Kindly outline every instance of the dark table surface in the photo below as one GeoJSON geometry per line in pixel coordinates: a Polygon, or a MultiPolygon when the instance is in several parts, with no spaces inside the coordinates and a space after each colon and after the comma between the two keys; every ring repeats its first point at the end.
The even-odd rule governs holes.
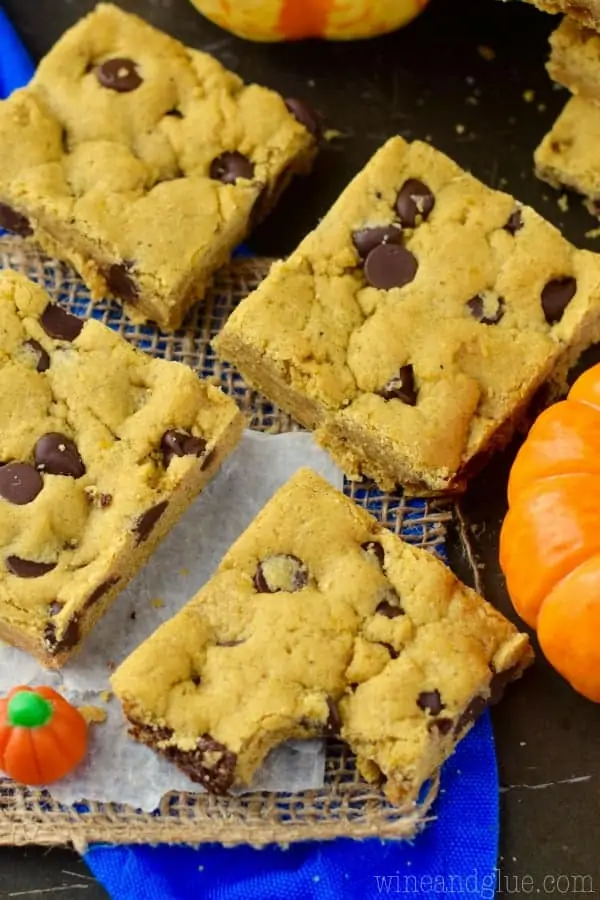
{"type": "MultiPolygon", "coordinates": [[[[288,95],[305,96],[340,134],[326,146],[309,181],[295,184],[251,243],[257,254],[285,255],[316,222],[350,179],[392,133],[429,140],[489,184],[507,190],[555,223],[579,246],[600,251],[600,239],[585,234],[597,226],[573,194],[559,206],[559,195],[532,175],[532,152],[566,100],[566,92],[554,88],[545,71],[548,35],[558,21],[518,2],[505,4],[492,0],[435,0],[422,18],[406,29],[388,37],[348,45],[312,42],[295,45],[255,45],[240,41],[206,22],[186,0],[120,0],[121,7],[138,13],[189,44],[208,51],[246,79],[261,82],[288,95]]],[[[577,898],[586,887],[589,895],[600,897],[599,815],[600,799],[600,709],[576,696],[541,658],[534,669],[494,712],[502,792],[500,896],[536,894],[577,898]],[[577,875],[594,878],[591,893],[589,882],[577,881],[577,875]]],[[[106,896],[71,850],[34,848],[0,848],[0,896],[70,896],[93,900],[106,896]]],[[[497,563],[498,528],[505,508],[505,484],[514,446],[488,468],[470,489],[463,503],[486,596],[510,616],[511,611],[497,563]]],[[[94,0],[4,0],[3,4],[36,60],[45,53],[65,28],[94,6],[94,0]]],[[[452,561],[461,576],[469,575],[456,541],[452,561]]]]}

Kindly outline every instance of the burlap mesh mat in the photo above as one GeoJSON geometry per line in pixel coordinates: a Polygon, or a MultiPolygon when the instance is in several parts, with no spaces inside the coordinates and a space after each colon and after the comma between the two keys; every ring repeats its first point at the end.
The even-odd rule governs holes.
{"type": "MultiPolygon", "coordinates": [[[[403,809],[389,805],[378,789],[365,783],[358,775],[352,755],[341,743],[330,743],[327,750],[326,783],[322,789],[291,794],[259,792],[221,799],[205,794],[168,794],[155,814],[147,814],[117,803],[89,803],[70,809],[55,802],[47,792],[24,788],[6,780],[0,780],[0,844],[72,844],[81,851],[90,842],[129,843],[187,843],[218,842],[229,845],[247,843],[255,846],[312,839],[379,837],[402,838],[413,836],[425,822],[437,790],[437,783],[430,784],[417,808],[403,809]]],[[[268,259],[238,259],[219,274],[209,297],[191,316],[183,329],[166,335],[152,328],[130,325],[116,304],[102,303],[92,306],[88,292],[70,269],[38,254],[18,238],[0,236],[0,262],[3,267],[12,267],[42,284],[50,295],[78,315],[99,318],[145,351],[164,358],[182,362],[224,387],[252,417],[251,428],[276,433],[297,428],[290,418],[244,385],[242,378],[228,366],[218,363],[208,341],[216,334],[235,305],[257,286],[269,269],[268,259]]],[[[383,494],[371,485],[346,483],[346,492],[407,540],[419,546],[442,550],[447,526],[452,517],[452,506],[439,500],[406,500],[402,496],[383,494]]]]}

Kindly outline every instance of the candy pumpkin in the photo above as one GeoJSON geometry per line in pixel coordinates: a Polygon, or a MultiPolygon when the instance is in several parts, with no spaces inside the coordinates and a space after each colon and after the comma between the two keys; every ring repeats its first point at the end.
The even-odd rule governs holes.
{"type": "Polygon", "coordinates": [[[22,685],[13,689],[6,698],[0,699],[0,768],[13,779],[28,785],[45,785],[61,779],[79,764],[85,755],[87,744],[87,725],[81,713],[51,687],[30,688],[22,685]]]}
{"type": "Polygon", "coordinates": [[[393,31],[413,19],[427,4],[429,0],[192,0],[196,8],[215,23],[241,37],[256,41],[282,41],[316,37],[334,40],[346,40],[369,37],[393,31]]]}
{"type": "Polygon", "coordinates": [[[517,456],[510,474],[508,491],[509,509],[501,530],[500,561],[512,602],[517,612],[537,633],[541,648],[550,663],[568,680],[575,690],[594,702],[600,703],[600,364],[585,372],[575,383],[567,398],[544,411],[535,423],[517,456]]]}

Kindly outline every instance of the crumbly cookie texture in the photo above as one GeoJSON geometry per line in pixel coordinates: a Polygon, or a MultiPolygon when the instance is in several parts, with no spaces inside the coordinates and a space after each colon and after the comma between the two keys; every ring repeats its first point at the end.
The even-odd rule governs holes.
{"type": "Polygon", "coordinates": [[[199,379],[187,366],[146,356],[96,320],[82,321],[51,302],[47,294],[22,276],[5,269],[0,275],[0,637],[30,652],[48,667],[60,667],[79,647],[82,640],[198,492],[209,481],[241,435],[244,420],[233,400],[199,379]]]}
{"type": "Polygon", "coordinates": [[[535,170],[538,177],[556,188],[564,186],[585,196],[588,209],[594,216],[600,214],[600,106],[582,96],[571,97],[550,131],[545,136],[535,152],[535,170]]]}
{"type": "Polygon", "coordinates": [[[426,143],[407,143],[399,137],[391,139],[356,177],[317,228],[285,262],[276,263],[262,285],[237,308],[214,343],[219,356],[234,363],[247,380],[311,430],[350,478],[371,477],[387,490],[399,483],[416,492],[459,491],[494,448],[507,441],[539,387],[550,378],[558,380],[583,349],[600,338],[600,256],[573,248],[556,229],[508,195],[490,189],[426,143]]]}
{"type": "Polygon", "coordinates": [[[271,208],[294,174],[308,172],[316,151],[318,119],[301,100],[285,101],[273,91],[243,82],[208,55],[191,49],[110,4],[101,4],[63,36],[39,66],[32,83],[0,104],[0,225],[37,242],[45,251],[74,265],[97,299],[108,293],[121,300],[134,321],[150,319],[167,329],[177,327],[192,303],[203,296],[211,276],[254,225],[271,208]]]}
{"type": "Polygon", "coordinates": [[[600,0],[527,0],[543,11],[553,14],[564,14],[586,27],[600,29],[600,0]]]}
{"type": "Polygon", "coordinates": [[[600,104],[600,34],[592,29],[582,27],[570,18],[564,18],[559,26],[550,37],[551,54],[547,66],[548,72],[553,80],[566,87],[573,93],[600,104]]]}
{"type": "Polygon", "coordinates": [[[387,796],[394,804],[415,800],[423,783],[430,778],[489,703],[498,699],[507,683],[519,677],[533,658],[528,639],[472,590],[460,583],[446,566],[429,553],[406,544],[312,471],[304,468],[282,487],[225,556],[214,576],[177,616],[162,626],[121,665],[110,681],[128,716],[132,736],[158,750],[211,792],[224,793],[234,786],[247,786],[269,751],[285,739],[328,735],[342,738],[357,755],[360,771],[369,782],[384,782],[387,796]]]}

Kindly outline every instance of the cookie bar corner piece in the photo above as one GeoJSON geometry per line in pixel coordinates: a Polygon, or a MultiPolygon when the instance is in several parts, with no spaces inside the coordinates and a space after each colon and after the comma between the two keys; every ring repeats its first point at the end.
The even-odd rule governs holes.
{"type": "Polygon", "coordinates": [[[410,547],[311,470],[301,470],[278,491],[225,556],[213,577],[175,617],[160,627],[115,672],[110,682],[123,707],[132,736],[160,753],[214,794],[249,786],[268,752],[285,740],[332,736],[348,743],[366,780],[383,787],[390,801],[400,804],[416,802],[422,785],[432,776],[478,717],[533,660],[529,640],[479,596],[459,582],[445,565],[426,551],[410,547]]]}

